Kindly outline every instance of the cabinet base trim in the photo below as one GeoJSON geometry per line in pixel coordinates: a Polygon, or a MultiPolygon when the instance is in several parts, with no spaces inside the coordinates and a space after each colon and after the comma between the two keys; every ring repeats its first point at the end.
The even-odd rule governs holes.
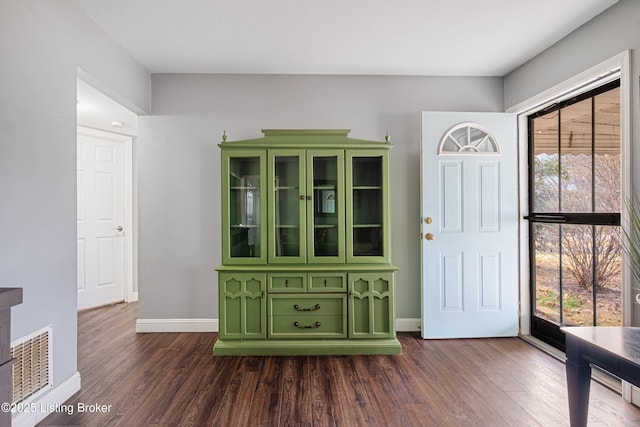
{"type": "MultiPolygon", "coordinates": [[[[183,332],[219,332],[218,327],[219,323],[218,319],[138,319],[136,323],[136,333],[183,332]]],[[[398,318],[396,321],[396,332],[419,332],[421,322],[420,318],[398,318]]]]}
{"type": "Polygon", "coordinates": [[[393,338],[389,339],[337,340],[247,340],[242,341],[228,340],[224,341],[218,340],[215,344],[213,350],[215,356],[238,355],[262,355],[266,356],[295,355],[352,355],[361,354],[381,355],[400,354],[402,349],[398,339],[393,338]]]}

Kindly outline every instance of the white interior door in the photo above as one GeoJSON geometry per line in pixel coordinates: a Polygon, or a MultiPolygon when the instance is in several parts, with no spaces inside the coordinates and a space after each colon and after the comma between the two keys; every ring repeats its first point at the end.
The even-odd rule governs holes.
{"type": "Polygon", "coordinates": [[[116,134],[111,140],[108,136],[98,136],[79,133],[77,137],[77,218],[78,310],[123,301],[125,294],[124,205],[124,144],[116,134]]]}
{"type": "Polygon", "coordinates": [[[516,118],[514,114],[492,113],[466,113],[422,112],[421,196],[422,266],[422,338],[459,338],[505,336],[515,336],[518,332],[518,294],[517,175],[516,118]]]}

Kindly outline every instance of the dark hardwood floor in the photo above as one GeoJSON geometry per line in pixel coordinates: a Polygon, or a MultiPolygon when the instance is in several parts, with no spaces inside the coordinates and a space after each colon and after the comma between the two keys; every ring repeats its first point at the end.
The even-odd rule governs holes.
{"type": "MultiPolygon", "coordinates": [[[[497,426],[568,426],[568,408],[564,368],[562,363],[517,338],[423,341],[418,334],[400,333],[403,354],[393,356],[213,357],[212,349],[217,333],[182,333],[136,334],[137,303],[118,305],[80,312],[78,365],[82,378],[82,390],[65,403],[77,409],[78,404],[112,405],[106,413],[53,413],[39,425],[124,426],[497,426]]],[[[591,387],[590,426],[640,426],[640,409],[623,401],[621,396],[594,382],[591,387]]]]}

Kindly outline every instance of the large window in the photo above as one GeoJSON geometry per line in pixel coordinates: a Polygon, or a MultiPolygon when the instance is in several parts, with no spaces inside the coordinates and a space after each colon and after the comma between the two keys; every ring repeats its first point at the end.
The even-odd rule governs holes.
{"type": "Polygon", "coordinates": [[[564,337],[559,328],[565,325],[589,326],[622,325],[622,260],[620,226],[621,193],[620,105],[619,80],[598,88],[529,116],[529,167],[530,197],[529,205],[532,311],[531,334],[559,348],[564,350],[564,337]]]}

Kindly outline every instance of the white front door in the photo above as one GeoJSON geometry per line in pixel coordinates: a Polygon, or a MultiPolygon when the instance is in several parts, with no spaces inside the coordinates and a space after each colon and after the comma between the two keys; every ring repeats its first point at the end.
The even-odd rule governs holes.
{"type": "Polygon", "coordinates": [[[123,301],[125,295],[124,270],[124,192],[124,144],[120,136],[106,134],[102,136],[83,134],[79,132],[77,136],[77,222],[78,310],[123,301]]]}
{"type": "Polygon", "coordinates": [[[457,338],[515,336],[518,332],[518,292],[517,175],[516,118],[514,114],[498,113],[466,113],[422,112],[421,197],[422,279],[422,338],[457,338]]]}

